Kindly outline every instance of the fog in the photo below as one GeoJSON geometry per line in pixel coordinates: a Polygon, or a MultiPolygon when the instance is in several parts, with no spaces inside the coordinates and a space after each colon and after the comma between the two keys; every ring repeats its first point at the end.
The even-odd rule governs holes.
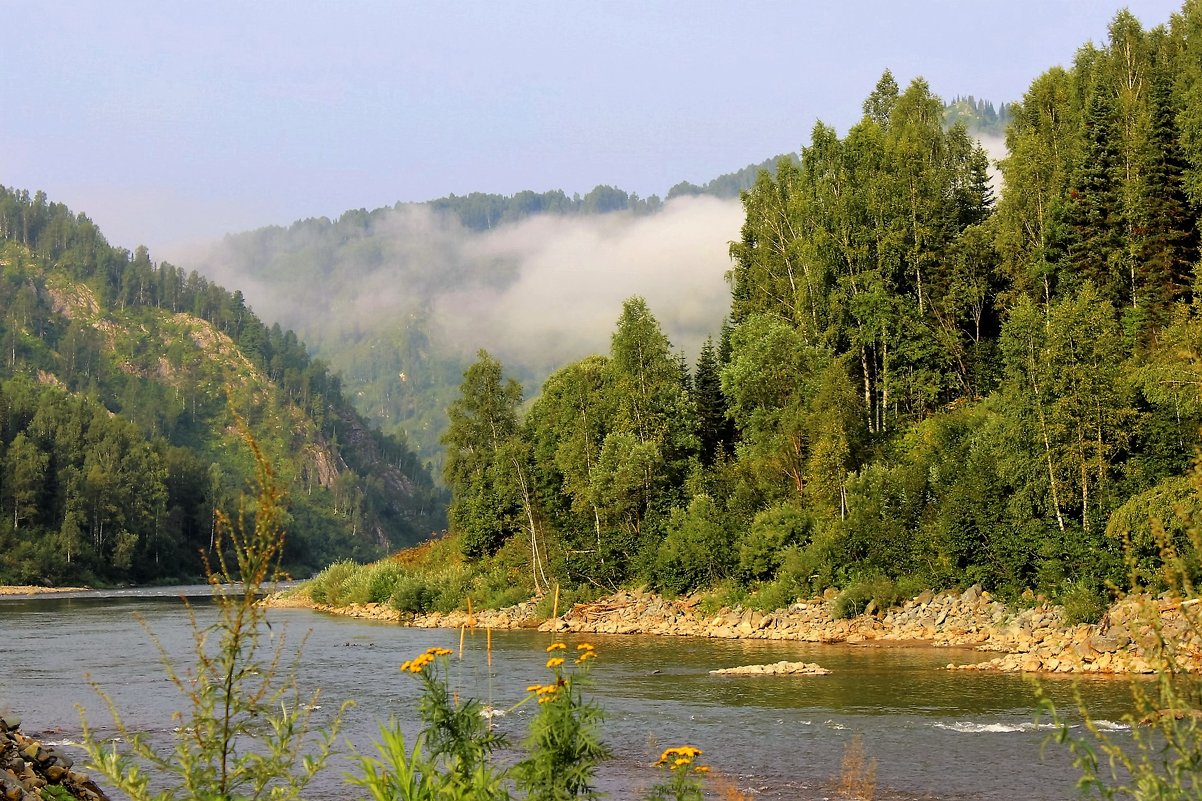
{"type": "Polygon", "coordinates": [[[468,358],[482,347],[525,374],[544,374],[568,361],[606,350],[624,298],[642,295],[675,346],[693,359],[706,335],[717,334],[730,302],[724,275],[729,268],[728,244],[738,237],[743,215],[740,202],[706,197],[682,197],[669,201],[659,213],[638,217],[623,213],[581,216],[540,215],[483,232],[466,229],[451,215],[436,213],[424,205],[404,205],[337,221],[315,220],[230,237],[196,260],[201,272],[227,286],[240,288],[254,309],[265,319],[295,329],[320,351],[327,337],[367,338],[416,313],[424,316],[436,345],[468,358]]]}

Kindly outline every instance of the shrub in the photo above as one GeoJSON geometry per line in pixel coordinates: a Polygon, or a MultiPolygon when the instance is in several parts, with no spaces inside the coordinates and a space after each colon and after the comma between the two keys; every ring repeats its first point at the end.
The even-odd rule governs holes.
{"type": "Polygon", "coordinates": [[[730,552],[730,539],[725,518],[717,504],[705,494],[693,498],[687,510],[675,510],[669,520],[667,535],[658,548],[653,574],[656,587],[670,593],[683,593],[712,582],[725,576],[731,563],[730,552]]]}
{"type": "Polygon", "coordinates": [[[1071,584],[1061,595],[1059,600],[1063,607],[1066,622],[1070,625],[1075,625],[1081,623],[1096,623],[1100,621],[1108,606],[1108,599],[1095,585],[1084,581],[1079,581],[1071,584]]]}
{"type": "Polygon", "coordinates": [[[315,603],[335,606],[339,605],[344,593],[344,585],[360,567],[357,563],[349,560],[344,560],[335,563],[326,568],[313,578],[308,585],[310,596],[315,603]]]}
{"type": "Polygon", "coordinates": [[[803,543],[809,539],[813,524],[812,517],[806,512],[791,506],[776,506],[758,513],[739,543],[739,570],[746,580],[765,580],[775,576],[782,563],[785,549],[790,546],[803,543]]]}
{"type": "Polygon", "coordinates": [[[854,582],[842,591],[835,599],[834,608],[835,617],[841,619],[851,618],[864,613],[871,601],[879,609],[887,609],[899,603],[907,597],[893,580],[885,577],[877,577],[872,579],[862,579],[854,582]]]}

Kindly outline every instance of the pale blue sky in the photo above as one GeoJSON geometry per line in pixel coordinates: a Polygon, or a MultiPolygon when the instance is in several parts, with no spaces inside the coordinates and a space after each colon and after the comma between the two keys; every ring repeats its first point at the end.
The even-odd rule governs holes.
{"type": "MultiPolygon", "coordinates": [[[[464,2],[71,2],[0,0],[0,184],[40,190],[97,220],[114,244],[150,244],[153,256],[172,257],[184,244],[262,225],[471,191],[510,193],[524,189],[586,192],[600,182],[661,196],[680,179],[700,182],[778,153],[798,149],[819,117],[843,129],[858,117],[861,102],[886,66],[904,83],[921,74],[942,97],[971,93],[997,102],[1019,98],[1033,77],[1051,65],[1067,63],[1084,40],[1101,41],[1119,3],[1044,0],[980,3],[968,0],[851,2],[618,2],[547,0],[464,2]]],[[[1139,0],[1128,5],[1147,26],[1165,22],[1180,2],[1139,0]]]]}

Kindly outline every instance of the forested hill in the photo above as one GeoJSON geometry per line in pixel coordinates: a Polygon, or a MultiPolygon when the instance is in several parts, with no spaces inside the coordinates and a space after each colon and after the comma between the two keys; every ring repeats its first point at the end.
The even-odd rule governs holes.
{"type": "Polygon", "coordinates": [[[234,425],[233,412],[243,416],[291,495],[287,566],[300,575],[347,555],[364,558],[416,541],[442,526],[444,502],[425,468],[405,445],[370,429],[343,398],[338,378],[309,356],[295,334],[265,324],[248,309],[242,296],[168,264],[153,264],[144,248],[132,253],[109,245],[91,221],[44,197],[0,187],[0,488],[0,583],[159,582],[197,577],[203,572],[199,552],[210,548],[215,507],[231,509],[253,475],[253,462],[234,425]]]}
{"type": "MultiPolygon", "coordinates": [[[[454,493],[451,522],[472,557],[524,548],[533,586],[548,578],[594,587],[635,580],[677,593],[724,580],[734,595],[757,591],[768,609],[810,592],[861,582],[885,604],[894,592],[979,583],[1014,598],[1029,589],[1076,598],[1099,612],[1105,586],[1161,586],[1162,568],[1200,520],[1199,487],[1189,476],[1202,426],[1202,305],[1199,299],[1199,213],[1202,208],[1202,1],[1190,0],[1168,25],[1146,31],[1128,11],[1114,18],[1106,44],[1083,46],[1071,67],[1049,69],[1010,110],[1002,196],[987,181],[987,157],[961,126],[943,127],[944,106],[921,79],[902,89],[887,72],[863,103],[864,117],[843,135],[819,123],[797,164],[784,162],[743,195],[744,223],[732,255],[729,321],[690,371],[681,364],[647,303],[632,298],[618,320],[609,352],[563,366],[538,389],[508,382],[499,361],[484,352],[469,371],[452,409],[445,476],[454,493]]],[[[1181,564],[1197,582],[1199,564],[1181,564]]]]}

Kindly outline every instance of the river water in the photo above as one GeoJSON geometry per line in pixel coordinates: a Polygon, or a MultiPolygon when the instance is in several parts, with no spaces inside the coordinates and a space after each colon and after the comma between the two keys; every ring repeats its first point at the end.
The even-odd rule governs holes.
{"type": "MultiPolygon", "coordinates": [[[[1033,685],[1021,676],[941,671],[948,662],[980,661],[985,655],[965,649],[878,647],[638,636],[588,636],[597,648],[593,694],[607,711],[603,734],[615,757],[601,773],[601,785],[614,798],[633,798],[656,777],[649,765],[664,747],[688,743],[704,749],[704,760],[753,797],[805,800],[831,797],[846,747],[859,736],[866,756],[876,760],[877,799],[980,799],[984,801],[1049,801],[1074,797],[1075,772],[1063,747],[1044,743],[1050,726],[1036,724],[1033,685]],[[710,669],[781,660],[818,662],[833,673],[809,677],[709,676],[710,669]]],[[[149,731],[157,742],[168,743],[180,697],[164,675],[148,628],[179,664],[187,666],[192,641],[188,611],[178,594],[191,594],[193,612],[201,622],[213,619],[206,587],[0,599],[0,708],[20,715],[24,732],[68,745],[80,736],[80,705],[91,725],[103,734],[111,721],[89,680],[109,693],[131,729],[149,731]]],[[[400,663],[435,645],[459,650],[459,631],[415,629],[281,608],[270,612],[273,636],[285,636],[293,648],[303,642],[302,686],[322,691],[317,717],[332,715],[345,699],[357,702],[344,718],[344,732],[352,744],[367,751],[380,722],[395,716],[409,734],[416,731],[417,681],[397,671],[400,663]]],[[[528,631],[492,633],[493,666],[485,664],[485,633],[467,632],[463,659],[451,663],[454,686],[502,710],[523,698],[525,687],[547,679],[545,647],[553,635],[528,631]]],[[[1048,677],[1042,687],[1063,711],[1073,708],[1078,691],[1097,718],[1119,720],[1128,707],[1130,694],[1123,680],[1074,680],[1048,677]]],[[[335,768],[309,795],[321,799],[354,798],[335,768]]],[[[527,706],[493,720],[517,742],[524,736],[527,706]]]]}

